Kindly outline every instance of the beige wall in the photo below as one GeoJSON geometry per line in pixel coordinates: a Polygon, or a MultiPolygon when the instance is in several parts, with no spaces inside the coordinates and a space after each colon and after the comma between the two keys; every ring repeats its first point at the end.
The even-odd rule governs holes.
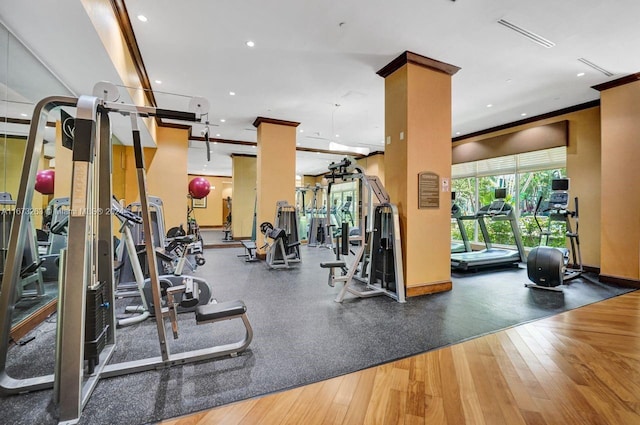
{"type": "Polygon", "coordinates": [[[126,198],[126,158],[127,152],[124,145],[114,145],[112,155],[112,188],[113,194],[118,200],[126,198]]]}
{"type": "MultiPolygon", "coordinates": [[[[600,108],[596,107],[562,115],[467,139],[453,144],[454,148],[463,144],[472,143],[540,126],[568,120],[567,176],[571,178],[570,192],[572,197],[579,196],[580,210],[580,235],[583,263],[588,266],[600,267],[600,204],[601,200],[600,181],[600,108]]],[[[503,151],[498,147],[493,156],[501,156],[503,151]]]]}
{"type": "MultiPolygon", "coordinates": [[[[163,201],[164,208],[165,224],[166,230],[181,224],[186,225],[186,208],[185,201],[188,191],[187,160],[188,130],[159,127],[157,133],[157,148],[145,148],[144,151],[147,181],[148,195],[160,197],[163,201]]],[[[133,147],[126,146],[125,150],[126,154],[125,175],[125,198],[127,204],[139,200],[137,176],[133,147]]]]}
{"type": "Polygon", "coordinates": [[[366,175],[370,175],[379,177],[384,186],[385,182],[385,175],[384,154],[380,153],[357,160],[357,164],[362,167],[366,175]]]}
{"type": "Polygon", "coordinates": [[[55,152],[55,169],[56,173],[54,193],[55,198],[69,197],[71,188],[72,166],[72,151],[62,146],[62,129],[61,122],[57,120],[55,130],[55,141],[56,145],[55,152]]]}
{"type": "MultiPolygon", "coordinates": [[[[206,208],[194,208],[193,214],[199,226],[222,226],[225,218],[223,214],[224,203],[223,199],[227,196],[231,196],[231,188],[229,187],[225,190],[224,182],[226,182],[228,187],[232,179],[229,177],[219,177],[189,174],[188,179],[189,183],[193,178],[202,177],[209,181],[211,188],[209,195],[207,197],[207,203],[206,208]]],[[[187,205],[189,205],[189,201],[187,198],[187,205]]]]}
{"type": "Polygon", "coordinates": [[[232,213],[232,233],[234,238],[239,239],[246,239],[250,238],[252,232],[253,218],[256,199],[256,172],[257,160],[255,156],[232,155],[233,170],[232,185],[233,200],[232,213]]]}
{"type": "Polygon", "coordinates": [[[605,275],[639,281],[640,277],[640,115],[640,81],[631,83],[609,89],[601,92],[602,123],[602,205],[601,218],[602,222],[601,233],[602,244],[601,257],[601,273],[605,275]]]}

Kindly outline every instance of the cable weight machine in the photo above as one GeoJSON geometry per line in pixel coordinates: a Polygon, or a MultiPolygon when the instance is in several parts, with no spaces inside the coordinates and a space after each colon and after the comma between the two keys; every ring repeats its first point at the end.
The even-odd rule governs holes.
{"type": "Polygon", "coordinates": [[[339,163],[332,163],[329,167],[330,173],[325,176],[329,182],[328,189],[328,197],[331,192],[331,186],[338,182],[357,181],[359,185],[356,209],[358,216],[356,229],[350,229],[347,222],[343,223],[339,238],[337,236],[336,260],[319,264],[323,268],[329,269],[328,285],[333,286],[337,283],[344,283],[334,302],[342,302],[347,293],[363,298],[380,295],[386,295],[401,303],[405,302],[405,292],[399,217],[397,207],[390,202],[390,198],[378,177],[365,175],[363,170],[356,166],[352,173],[349,169],[351,162],[346,158],[339,163]],[[340,258],[341,253],[345,258],[340,258]]]}
{"type": "Polygon", "coordinates": [[[27,239],[28,214],[16,216],[10,237],[5,274],[0,295],[0,392],[9,395],[50,388],[54,388],[54,398],[60,423],[76,423],[100,379],[238,354],[249,346],[253,333],[246,314],[246,307],[241,300],[197,306],[195,317],[196,325],[241,318],[245,329],[244,337],[237,342],[172,354],[166,337],[165,318],[169,320],[174,339],[178,337],[177,304],[174,299],[179,293],[186,297],[197,296],[198,291],[188,282],[165,289],[167,303],[163,306],[161,290],[154,251],[142,144],[138,127],[138,117],[159,117],[193,122],[199,120],[195,112],[172,111],[151,107],[117,103],[117,89],[112,85],[100,82],[94,90],[95,96],[67,97],[51,97],[41,100],[35,107],[25,153],[25,159],[16,206],[28,210],[31,206],[38,163],[42,152],[44,131],[49,113],[58,107],[75,107],[77,112],[72,161],[72,177],[67,248],[61,251],[60,262],[61,276],[57,318],[55,374],[22,379],[13,378],[6,372],[7,356],[14,298],[19,280],[21,258],[27,239]],[[118,113],[130,116],[142,216],[149,269],[160,356],[120,363],[108,364],[116,348],[116,325],[114,307],[114,289],[112,219],[110,212],[112,198],[111,181],[112,147],[109,113],[118,113]]]}

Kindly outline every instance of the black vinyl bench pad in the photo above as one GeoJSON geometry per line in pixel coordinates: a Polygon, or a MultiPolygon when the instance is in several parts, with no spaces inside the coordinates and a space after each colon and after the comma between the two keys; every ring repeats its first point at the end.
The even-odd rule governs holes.
{"type": "Polygon", "coordinates": [[[196,322],[201,323],[236,317],[246,313],[246,306],[242,300],[235,300],[214,304],[198,305],[196,309],[196,322]]]}
{"type": "Polygon", "coordinates": [[[242,240],[241,242],[243,246],[247,249],[251,250],[252,249],[256,249],[257,247],[255,242],[254,241],[246,240],[242,240]]]}
{"type": "Polygon", "coordinates": [[[329,262],[322,262],[320,265],[321,268],[331,268],[346,267],[346,263],[343,261],[333,261],[329,262]]]}

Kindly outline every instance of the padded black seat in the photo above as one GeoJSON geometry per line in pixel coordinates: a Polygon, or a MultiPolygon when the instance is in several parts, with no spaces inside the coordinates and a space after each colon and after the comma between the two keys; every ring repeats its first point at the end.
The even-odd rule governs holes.
{"type": "Polygon", "coordinates": [[[242,240],[241,242],[244,247],[248,249],[256,249],[257,247],[255,242],[250,240],[242,240]]]}
{"type": "Polygon", "coordinates": [[[196,309],[196,320],[198,323],[202,323],[221,320],[227,318],[231,318],[242,315],[246,313],[246,306],[242,300],[235,300],[215,304],[199,305],[196,309]]]}
{"type": "Polygon", "coordinates": [[[331,262],[324,262],[320,263],[320,267],[323,268],[336,268],[341,267],[339,268],[346,267],[346,263],[343,261],[333,261],[331,262]]]}
{"type": "Polygon", "coordinates": [[[162,248],[156,247],[155,251],[157,257],[166,262],[172,262],[174,259],[175,258],[171,256],[166,253],[162,248]]]}
{"type": "Polygon", "coordinates": [[[287,235],[285,230],[280,228],[275,228],[271,230],[267,233],[268,237],[274,240],[287,238],[286,237],[287,235]]]}

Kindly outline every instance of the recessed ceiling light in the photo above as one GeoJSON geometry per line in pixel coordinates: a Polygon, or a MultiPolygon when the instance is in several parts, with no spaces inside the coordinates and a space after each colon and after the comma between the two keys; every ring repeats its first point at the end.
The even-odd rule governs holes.
{"type": "Polygon", "coordinates": [[[155,83],[160,84],[162,84],[162,81],[160,80],[155,80],[155,83]]]}
{"type": "Polygon", "coordinates": [[[220,122],[224,122],[222,123],[226,122],[226,119],[220,119],[220,122]]]}
{"type": "Polygon", "coordinates": [[[528,114],[526,113],[521,113],[521,116],[525,116],[528,114]]]}
{"type": "Polygon", "coordinates": [[[204,164],[204,168],[208,167],[207,166],[207,164],[204,164]]]}
{"type": "Polygon", "coordinates": [[[213,144],[215,145],[219,142],[215,142],[214,140],[213,144]]]}
{"type": "Polygon", "coordinates": [[[246,42],[246,45],[249,47],[254,47],[255,45],[256,44],[252,41],[250,40],[246,42]]]}
{"type": "Polygon", "coordinates": [[[138,20],[140,20],[142,22],[146,22],[148,21],[147,17],[141,14],[137,16],[138,20]]]}
{"type": "Polygon", "coordinates": [[[302,129],[299,130],[301,134],[302,133],[305,131],[302,129]]]}
{"type": "Polygon", "coordinates": [[[341,136],[338,134],[336,134],[335,137],[338,138],[341,136]]]}
{"type": "Polygon", "coordinates": [[[252,148],[256,148],[256,145],[252,145],[252,148]]]}
{"type": "Polygon", "coordinates": [[[585,75],[585,73],[583,72],[581,72],[577,74],[577,77],[581,77],[585,75]]]}
{"type": "Polygon", "coordinates": [[[460,135],[461,133],[460,132],[456,132],[456,135],[460,135]]]}
{"type": "Polygon", "coordinates": [[[218,134],[217,132],[216,137],[220,137],[221,136],[219,132],[218,134]]]}
{"type": "Polygon", "coordinates": [[[316,155],[319,155],[320,153],[321,152],[316,152],[316,155]]]}
{"type": "Polygon", "coordinates": [[[20,115],[24,117],[27,117],[29,115],[25,113],[21,113],[20,115]]]}
{"type": "Polygon", "coordinates": [[[302,145],[300,143],[296,143],[297,147],[298,146],[302,145]]]}
{"type": "Polygon", "coordinates": [[[237,94],[233,91],[230,91],[229,94],[230,96],[234,96],[237,94]]]}
{"type": "Polygon", "coordinates": [[[494,105],[490,104],[487,104],[486,107],[488,108],[490,108],[494,105]]]}

